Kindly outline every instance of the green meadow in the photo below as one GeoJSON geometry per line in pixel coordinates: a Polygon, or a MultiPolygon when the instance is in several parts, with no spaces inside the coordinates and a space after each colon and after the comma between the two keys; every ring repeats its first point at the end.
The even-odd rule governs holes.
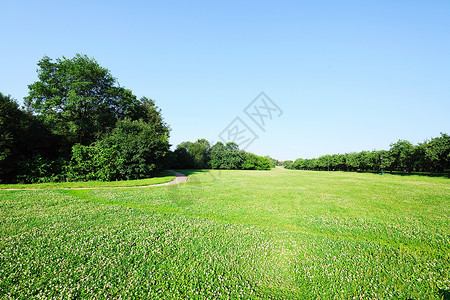
{"type": "MultiPolygon", "coordinates": [[[[342,172],[321,172],[274,169],[270,171],[247,171],[189,170],[189,182],[173,186],[84,189],[58,189],[58,185],[34,186],[34,190],[0,190],[0,299],[14,298],[139,298],[162,299],[179,298],[242,299],[257,298],[288,299],[447,299],[450,295],[450,178],[342,172]]],[[[171,181],[170,175],[165,174],[162,181],[171,181]]],[[[126,185],[144,185],[129,181],[126,185]]]]}

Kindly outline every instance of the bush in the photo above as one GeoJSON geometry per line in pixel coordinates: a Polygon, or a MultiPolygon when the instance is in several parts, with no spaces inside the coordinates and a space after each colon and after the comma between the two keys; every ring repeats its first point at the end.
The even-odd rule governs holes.
{"type": "Polygon", "coordinates": [[[164,167],[164,159],[169,150],[168,133],[161,133],[154,130],[154,125],[148,123],[141,120],[133,121],[127,119],[117,123],[116,127],[111,133],[106,135],[100,140],[88,146],[84,146],[80,144],[75,145],[72,149],[72,157],[71,162],[67,169],[67,176],[69,180],[98,180],[105,181],[138,179],[153,176],[160,172],[164,167]]]}
{"type": "Polygon", "coordinates": [[[92,145],[86,146],[79,144],[72,147],[72,159],[67,169],[67,179],[70,181],[86,181],[90,180],[111,181],[120,179],[119,170],[120,166],[123,162],[123,160],[120,156],[117,145],[105,148],[101,147],[97,142],[92,145]]]}
{"type": "Polygon", "coordinates": [[[55,160],[43,157],[39,154],[36,154],[31,157],[20,161],[18,165],[18,169],[17,182],[22,183],[33,183],[56,182],[60,182],[65,180],[65,177],[62,173],[62,171],[66,162],[63,158],[59,158],[55,160]]]}
{"type": "Polygon", "coordinates": [[[271,163],[270,159],[266,157],[262,157],[251,153],[246,153],[244,162],[242,164],[242,169],[253,170],[270,170],[271,168],[271,163]]]}

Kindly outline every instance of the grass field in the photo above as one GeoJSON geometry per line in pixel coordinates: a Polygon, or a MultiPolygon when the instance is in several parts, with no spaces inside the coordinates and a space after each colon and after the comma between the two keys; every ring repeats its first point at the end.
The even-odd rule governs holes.
{"type": "Polygon", "coordinates": [[[0,298],[85,298],[95,296],[99,298],[289,298],[312,299],[353,298],[448,299],[450,292],[450,179],[428,177],[329,172],[275,170],[269,171],[189,171],[190,179],[185,184],[147,188],[72,190],[47,189],[24,191],[0,191],[0,298]]]}

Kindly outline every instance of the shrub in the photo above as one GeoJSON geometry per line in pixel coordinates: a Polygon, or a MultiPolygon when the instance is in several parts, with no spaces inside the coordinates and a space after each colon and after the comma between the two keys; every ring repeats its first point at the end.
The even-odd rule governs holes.
{"type": "Polygon", "coordinates": [[[164,168],[164,159],[169,150],[168,133],[157,132],[152,124],[140,120],[136,121],[127,120],[117,122],[116,128],[111,133],[106,135],[101,139],[88,146],[77,144],[72,149],[72,158],[67,170],[67,177],[71,180],[99,180],[103,181],[139,179],[154,176],[164,168]]]}
{"type": "Polygon", "coordinates": [[[253,170],[270,170],[271,168],[271,162],[269,158],[256,155],[252,153],[246,153],[244,162],[242,164],[242,169],[253,170]]]}

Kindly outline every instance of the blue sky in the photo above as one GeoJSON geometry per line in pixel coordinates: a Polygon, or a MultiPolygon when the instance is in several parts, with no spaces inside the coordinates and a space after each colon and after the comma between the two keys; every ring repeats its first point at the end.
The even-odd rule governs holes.
{"type": "Polygon", "coordinates": [[[417,143],[450,130],[450,1],[307,1],[135,1],[20,1],[2,1],[2,15],[0,59],[0,91],[21,101],[28,93],[27,85],[37,80],[36,63],[45,55],[55,58],[63,56],[70,58],[77,52],[94,58],[117,78],[121,85],[132,90],[139,97],[146,96],[155,100],[171,129],[171,143],[176,145],[183,141],[205,138],[213,142],[219,141],[218,135],[238,116],[259,136],[246,150],[280,159],[307,158],[327,154],[376,149],[388,149],[390,143],[402,138],[417,143]],[[262,90],[284,111],[282,115],[266,121],[266,130],[262,131],[243,111],[262,90]]]}

